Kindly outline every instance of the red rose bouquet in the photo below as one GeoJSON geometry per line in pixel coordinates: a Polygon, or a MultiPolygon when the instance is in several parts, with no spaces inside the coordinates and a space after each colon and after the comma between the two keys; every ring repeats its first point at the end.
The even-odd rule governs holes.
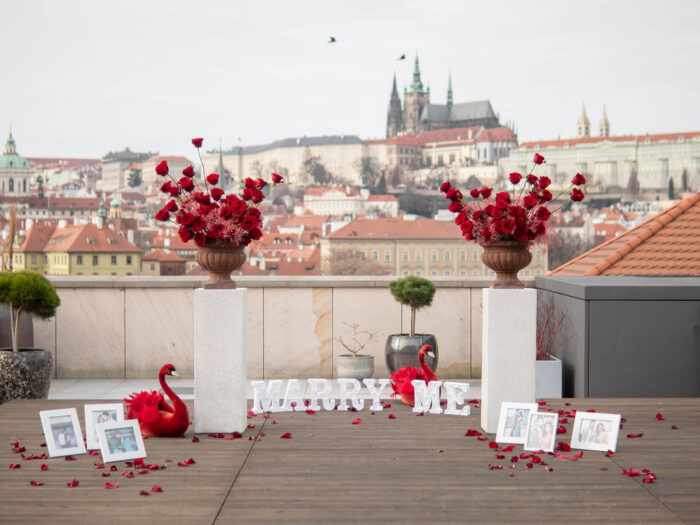
{"type": "MultiPolygon", "coordinates": [[[[209,241],[217,241],[246,246],[253,240],[258,240],[262,235],[262,217],[257,205],[264,200],[270,185],[260,177],[256,180],[245,178],[245,187],[240,195],[226,195],[219,186],[219,174],[211,173],[204,178],[204,188],[196,181],[194,167],[188,166],[182,172],[183,176],[177,180],[170,172],[166,161],[162,161],[156,168],[156,173],[161,176],[170,178],[162,184],[160,191],[173,197],[155,216],[156,220],[172,222],[180,226],[178,232],[184,243],[194,238],[197,246],[204,246],[209,241]]],[[[196,148],[204,175],[204,168],[199,151],[203,142],[203,138],[196,138],[191,141],[196,148]]],[[[273,172],[271,186],[283,183],[282,177],[273,172]]]]}
{"type": "Polygon", "coordinates": [[[559,210],[563,205],[552,211],[546,205],[567,191],[571,200],[576,202],[584,200],[584,194],[577,186],[585,185],[585,177],[578,172],[572,180],[570,186],[554,198],[548,188],[552,181],[546,176],[538,177],[533,174],[535,166],[545,162],[544,157],[536,152],[533,161],[533,167],[526,177],[516,172],[509,174],[509,180],[513,187],[511,192],[499,192],[492,198],[493,188],[471,189],[469,194],[474,200],[468,203],[462,193],[448,182],[444,182],[440,189],[450,201],[449,210],[456,214],[455,223],[460,226],[464,238],[484,246],[496,241],[511,240],[526,242],[542,239],[547,234],[547,222],[551,214],[559,210]]]}

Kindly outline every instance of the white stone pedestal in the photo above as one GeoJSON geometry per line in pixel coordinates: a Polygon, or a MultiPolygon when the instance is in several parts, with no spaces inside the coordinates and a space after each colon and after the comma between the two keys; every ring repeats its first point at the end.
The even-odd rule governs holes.
{"type": "Polygon", "coordinates": [[[247,371],[247,289],[243,288],[229,290],[207,289],[199,288],[194,291],[194,429],[196,433],[245,431],[247,424],[247,406],[246,393],[247,371]]]}
{"type": "Polygon", "coordinates": [[[483,290],[482,378],[481,425],[487,433],[496,433],[501,402],[524,402],[533,403],[535,399],[536,322],[537,294],[535,289],[492,289],[488,288],[483,290]]]}

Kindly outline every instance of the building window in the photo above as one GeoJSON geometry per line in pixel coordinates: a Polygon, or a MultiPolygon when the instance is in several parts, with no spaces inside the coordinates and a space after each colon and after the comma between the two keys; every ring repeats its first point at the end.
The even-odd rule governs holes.
{"type": "Polygon", "coordinates": [[[116,265],[117,263],[117,256],[113,255],[112,257],[111,255],[111,263],[112,265],[116,265]]]}
{"type": "Polygon", "coordinates": [[[444,259],[447,263],[448,262],[450,261],[451,253],[449,250],[445,250],[444,253],[444,259]]]}
{"type": "Polygon", "coordinates": [[[385,250],[385,260],[386,262],[390,262],[391,260],[391,252],[387,250],[386,252],[385,250]]]}
{"type": "Polygon", "coordinates": [[[34,254],[31,255],[31,260],[32,264],[36,264],[37,262],[37,256],[34,254]]]}
{"type": "Polygon", "coordinates": [[[415,275],[418,276],[422,276],[422,271],[420,270],[416,270],[415,275]]]}
{"type": "Polygon", "coordinates": [[[473,250],[472,253],[472,261],[476,262],[477,260],[478,262],[478,252],[477,250],[473,250]]]}
{"type": "MultiPolygon", "coordinates": [[[[403,254],[403,260],[404,262],[408,262],[409,260],[409,253],[408,251],[404,251],[403,254]]],[[[404,275],[406,275],[405,273],[404,275]]]]}
{"type": "Polygon", "coordinates": [[[433,250],[431,255],[431,259],[433,262],[437,262],[438,260],[438,254],[437,250],[433,250]]]}
{"type": "Polygon", "coordinates": [[[463,277],[467,276],[466,275],[466,271],[462,270],[460,272],[460,276],[463,277]]]}
{"type": "Polygon", "coordinates": [[[409,273],[408,271],[404,270],[402,273],[403,276],[407,276],[409,273]]]}
{"type": "Polygon", "coordinates": [[[167,273],[170,275],[174,274],[173,273],[173,268],[170,266],[168,266],[167,269],[167,273]]]}
{"type": "Polygon", "coordinates": [[[155,270],[155,263],[151,263],[150,266],[150,270],[155,270]]]}
{"type": "Polygon", "coordinates": [[[445,270],[444,275],[447,276],[451,276],[451,271],[449,270],[445,270]]]}
{"type": "Polygon", "coordinates": [[[127,265],[131,265],[132,263],[132,256],[128,255],[127,255],[126,259],[127,265]]]}
{"type": "Polygon", "coordinates": [[[455,154],[451,154],[449,155],[450,163],[454,163],[455,159],[455,154]]]}
{"type": "Polygon", "coordinates": [[[542,275],[542,271],[540,270],[536,270],[535,274],[536,276],[540,276],[542,275]]]}
{"type": "Polygon", "coordinates": [[[472,272],[472,276],[476,277],[479,276],[479,270],[475,269],[473,269],[472,272]]]}
{"type": "Polygon", "coordinates": [[[92,264],[93,266],[97,266],[98,264],[98,256],[96,255],[95,254],[92,258],[92,264]]]}
{"type": "Polygon", "coordinates": [[[466,260],[466,252],[465,250],[461,250],[460,253],[460,261],[465,262],[466,260]]]}
{"type": "Polygon", "coordinates": [[[419,262],[422,260],[422,250],[416,250],[415,253],[415,259],[418,263],[419,262]]]}
{"type": "Polygon", "coordinates": [[[540,262],[542,258],[540,250],[536,250],[536,261],[539,262],[540,262]]]}
{"type": "Polygon", "coordinates": [[[372,259],[373,261],[377,261],[379,260],[379,256],[378,251],[374,250],[372,253],[372,259]]]}
{"type": "Polygon", "coordinates": [[[435,270],[434,269],[431,273],[432,276],[437,276],[438,274],[439,273],[435,270]]]}
{"type": "Polygon", "coordinates": [[[528,269],[524,270],[523,275],[527,277],[528,276],[530,276],[530,270],[526,270],[528,269]]]}
{"type": "Polygon", "coordinates": [[[443,156],[442,155],[438,155],[437,160],[437,164],[440,166],[444,164],[443,156]]]}

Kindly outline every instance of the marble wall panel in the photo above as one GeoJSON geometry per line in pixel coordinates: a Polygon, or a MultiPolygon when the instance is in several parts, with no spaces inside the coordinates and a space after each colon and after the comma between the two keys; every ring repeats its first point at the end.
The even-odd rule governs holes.
{"type": "Polygon", "coordinates": [[[54,362],[52,377],[56,377],[56,369],[57,365],[56,354],[56,319],[55,317],[45,320],[35,317],[32,319],[33,325],[34,347],[51,351],[54,362]]]}
{"type": "MultiPolygon", "coordinates": [[[[471,378],[471,299],[469,289],[465,288],[438,288],[436,292],[431,306],[418,310],[416,314],[416,333],[426,333],[436,335],[439,354],[437,374],[440,379],[460,379],[471,378]]],[[[402,333],[410,333],[410,308],[402,306],[402,333]]]]}
{"type": "Polygon", "coordinates": [[[332,288],[265,288],[263,300],[264,308],[264,378],[304,378],[313,377],[330,378],[332,374],[332,288]]]}
{"type": "Polygon", "coordinates": [[[264,377],[264,357],[263,292],[263,288],[247,288],[248,309],[247,320],[247,375],[249,379],[259,379],[264,377]]]}
{"type": "Polygon", "coordinates": [[[111,379],[124,378],[125,362],[124,313],[124,289],[59,288],[58,291],[61,302],[56,315],[56,350],[57,378],[76,378],[111,379]]]}
{"type": "Polygon", "coordinates": [[[157,377],[159,369],[166,363],[172,363],[183,378],[193,378],[193,289],[183,288],[130,288],[125,290],[125,306],[126,378],[130,379],[153,378],[157,377]]]}
{"type": "Polygon", "coordinates": [[[472,329],[471,362],[471,377],[474,379],[480,379],[482,376],[482,328],[483,308],[482,299],[483,295],[482,288],[472,288],[471,291],[471,325],[472,329]]]}
{"type": "Polygon", "coordinates": [[[376,334],[376,341],[369,343],[361,353],[374,356],[375,378],[389,377],[390,373],[386,366],[385,353],[385,346],[388,336],[401,332],[401,305],[395,301],[387,288],[334,288],[333,293],[333,357],[349,352],[334,338],[341,337],[347,343],[352,334],[352,329],[343,323],[359,324],[359,329],[368,331],[376,334]]]}

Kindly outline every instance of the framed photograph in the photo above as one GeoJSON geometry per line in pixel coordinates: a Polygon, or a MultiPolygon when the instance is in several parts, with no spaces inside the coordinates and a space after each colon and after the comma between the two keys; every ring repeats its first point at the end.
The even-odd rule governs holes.
{"type": "Polygon", "coordinates": [[[548,452],[553,452],[555,444],[558,419],[558,414],[555,412],[531,412],[528,426],[527,439],[525,443],[524,450],[532,451],[541,450],[548,452]]]}
{"type": "Polygon", "coordinates": [[[81,429],[75,408],[40,411],[40,417],[48,451],[49,457],[57,457],[80,454],[85,454],[86,450],[81,429]]]}
{"type": "Polygon", "coordinates": [[[97,423],[103,423],[120,421],[124,421],[123,406],[121,403],[114,403],[112,404],[87,404],[84,406],[87,446],[87,450],[100,449],[96,427],[97,423]]]}
{"type": "Polygon", "coordinates": [[[145,447],[138,421],[134,419],[121,421],[101,423],[96,425],[103,463],[136,459],[146,457],[145,447]]]}
{"type": "Polygon", "coordinates": [[[577,412],[574,424],[570,446],[573,448],[598,451],[606,451],[611,450],[615,453],[621,419],[621,414],[609,414],[593,412],[577,412]]]}
{"type": "Polygon", "coordinates": [[[496,441],[500,443],[506,443],[525,444],[527,433],[527,425],[530,414],[537,411],[537,403],[521,403],[503,402],[501,405],[496,441]]]}

